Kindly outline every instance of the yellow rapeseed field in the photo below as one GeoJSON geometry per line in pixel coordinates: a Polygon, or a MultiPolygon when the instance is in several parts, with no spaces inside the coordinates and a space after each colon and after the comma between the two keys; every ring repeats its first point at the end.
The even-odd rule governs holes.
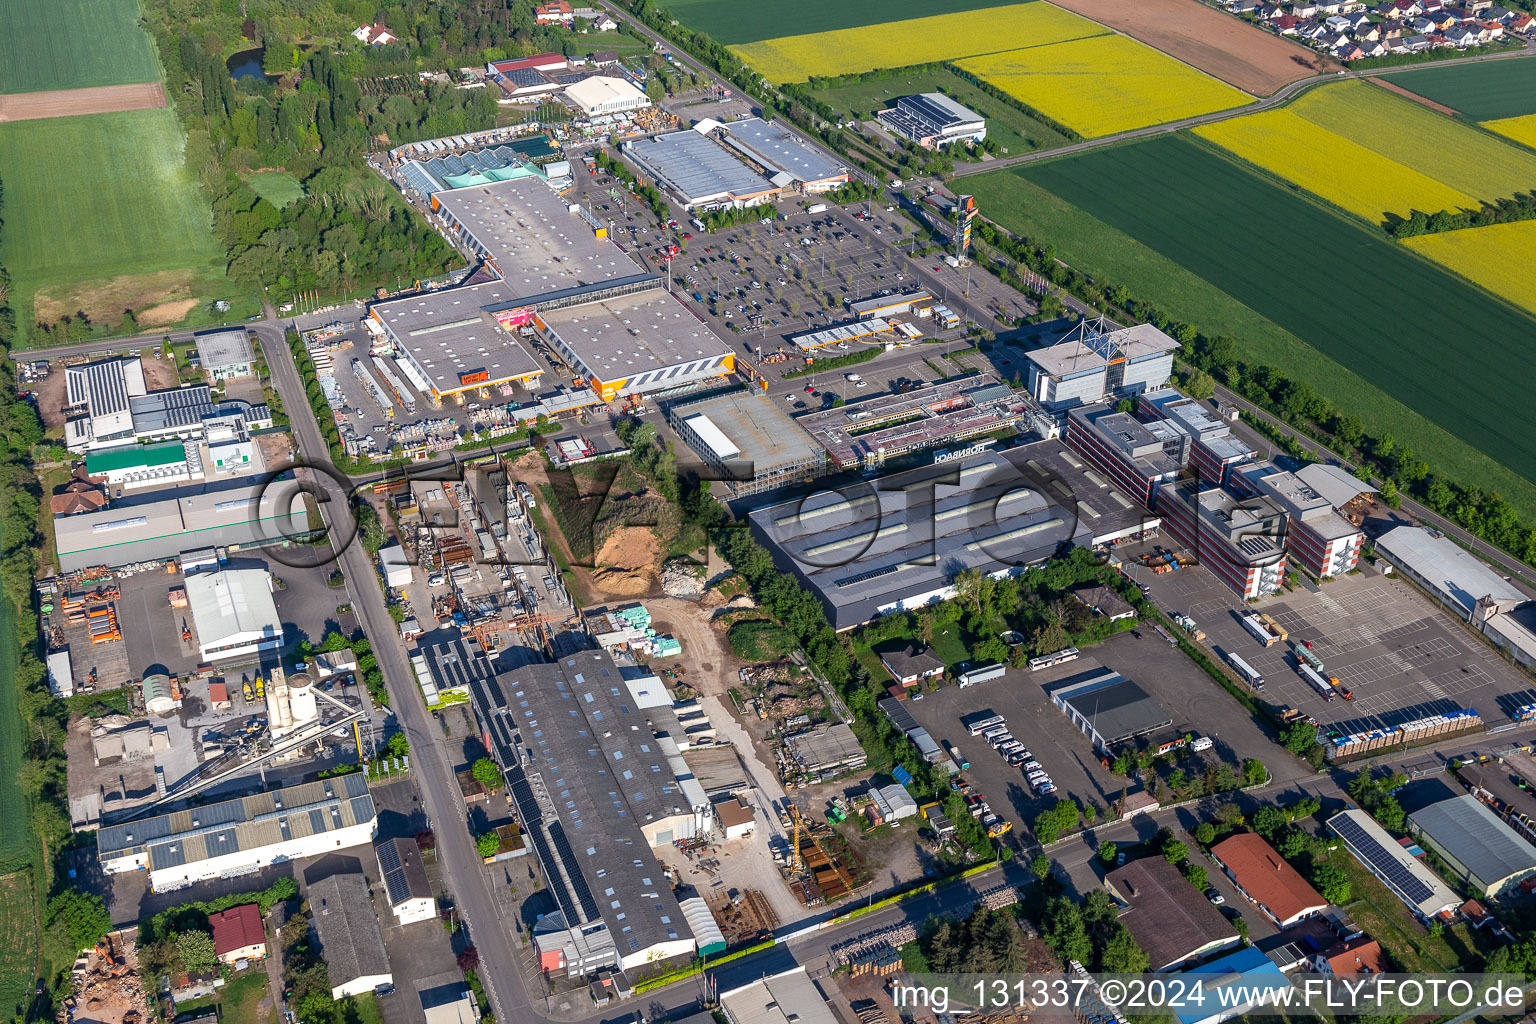
{"type": "Polygon", "coordinates": [[[1536,251],[1536,221],[1524,221],[1413,237],[1403,242],[1412,249],[1513,303],[1536,313],[1536,276],[1530,273],[1530,254],[1536,251]]]}
{"type": "Polygon", "coordinates": [[[782,37],[730,47],[755,70],[774,83],[802,82],[811,77],[860,73],[883,67],[903,67],[967,56],[1086,37],[1107,32],[1106,27],[1046,3],[1034,2],[809,34],[782,37]]]}
{"type": "Polygon", "coordinates": [[[1238,106],[1252,101],[1248,95],[1123,35],[1103,35],[970,58],[956,63],[1087,138],[1097,137],[1238,106]]]}
{"type": "Polygon", "coordinates": [[[1262,112],[1198,127],[1194,133],[1373,223],[1381,223],[1388,212],[1404,216],[1414,209],[1432,212],[1449,208],[1478,205],[1470,196],[1325,129],[1287,108],[1262,112]]]}
{"type": "MultiPolygon", "coordinates": [[[[1364,81],[1334,82],[1304,94],[1288,107],[1303,118],[1476,199],[1495,199],[1536,188],[1536,154],[1520,149],[1415,102],[1364,81]]],[[[1536,132],[1536,121],[1526,130],[1536,132]]]]}
{"type": "Polygon", "coordinates": [[[1505,136],[1536,150],[1536,113],[1496,120],[1481,122],[1483,127],[1505,136]]]}

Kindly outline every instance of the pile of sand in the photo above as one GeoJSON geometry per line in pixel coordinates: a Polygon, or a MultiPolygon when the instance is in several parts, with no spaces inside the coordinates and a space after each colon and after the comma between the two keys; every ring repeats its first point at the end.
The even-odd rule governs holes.
{"type": "Polygon", "coordinates": [[[658,574],[661,558],[661,546],[653,531],[644,527],[618,527],[608,536],[597,553],[592,580],[599,589],[610,595],[628,597],[645,595],[652,590],[658,574]]]}

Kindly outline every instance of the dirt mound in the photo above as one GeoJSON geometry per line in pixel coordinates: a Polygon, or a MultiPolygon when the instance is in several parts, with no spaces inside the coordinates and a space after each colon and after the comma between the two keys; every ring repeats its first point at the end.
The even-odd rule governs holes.
{"type": "Polygon", "coordinates": [[[184,320],[198,304],[198,299],[189,298],[161,303],[147,309],[138,314],[139,324],[147,326],[154,326],[179,323],[184,320]]]}
{"type": "Polygon", "coordinates": [[[660,544],[654,533],[650,529],[642,527],[619,527],[608,536],[595,556],[595,565],[600,569],[618,569],[632,572],[647,570],[654,574],[660,564],[661,557],[660,544]]]}
{"type": "Polygon", "coordinates": [[[598,569],[592,573],[591,578],[594,585],[605,593],[612,596],[629,597],[643,596],[651,591],[654,580],[654,574],[610,569],[598,569]]]}

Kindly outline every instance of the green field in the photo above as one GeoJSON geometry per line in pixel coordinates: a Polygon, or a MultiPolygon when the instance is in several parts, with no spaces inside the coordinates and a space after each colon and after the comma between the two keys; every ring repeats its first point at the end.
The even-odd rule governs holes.
{"type": "Polygon", "coordinates": [[[289,174],[276,171],[265,171],[252,174],[245,179],[246,184],[261,197],[279,208],[303,198],[305,194],[302,184],[289,174]]]}
{"type": "Polygon", "coordinates": [[[50,305],[61,313],[103,308],[119,315],[126,306],[142,312],[173,301],[179,323],[198,302],[228,295],[222,269],[223,255],[211,233],[211,215],[205,198],[182,162],[182,135],[173,110],[161,109],[0,124],[0,176],[6,188],[7,216],[3,241],[4,263],[13,276],[20,323],[29,324],[34,313],[47,320],[37,296],[46,291],[50,305]]]}
{"type": "MultiPolygon", "coordinates": [[[[13,608],[8,600],[0,597],[0,824],[0,872],[31,860],[34,853],[34,846],[25,798],[18,782],[22,761],[23,730],[15,681],[19,650],[13,608]]],[[[11,934],[0,929],[0,937],[11,934]]]]}
{"type": "Polygon", "coordinates": [[[919,0],[844,0],[835,4],[821,0],[782,0],[776,3],[764,3],[759,0],[672,0],[660,5],[677,20],[691,29],[704,32],[720,43],[733,45],[787,36],[880,24],[887,22],[1003,6],[1020,0],[939,0],[935,2],[919,0]]]}
{"type": "Polygon", "coordinates": [[[1419,95],[1455,109],[1473,120],[1480,121],[1512,117],[1536,112],[1536,74],[1525,59],[1518,58],[1439,67],[1430,67],[1392,74],[1387,80],[1419,95]]]}
{"type": "Polygon", "coordinates": [[[23,1011],[31,990],[36,958],[35,914],[32,873],[29,869],[0,875],[0,1012],[10,1017],[23,1011]]]}
{"type": "Polygon", "coordinates": [[[1066,137],[1008,104],[1001,102],[955,74],[939,69],[912,73],[890,78],[872,79],[840,87],[819,90],[816,95],[843,113],[855,115],[862,119],[872,119],[874,112],[891,105],[895,98],[916,93],[944,90],[954,98],[987,118],[987,133],[1006,153],[1014,155],[1036,149],[1048,149],[1063,145],[1068,141],[1066,137]]]}
{"type": "Polygon", "coordinates": [[[1484,363],[1443,354],[1456,339],[1487,338],[1483,358],[1530,362],[1515,340],[1531,333],[1530,320],[1411,255],[1182,138],[1171,137],[1042,164],[1021,173],[1005,172],[968,179],[986,214],[1007,228],[1057,246],[1063,259],[1087,273],[1101,275],[1209,332],[1240,338],[1246,357],[1278,367],[1398,439],[1453,477],[1499,491],[1526,514],[1536,511],[1536,488],[1525,475],[1536,469],[1519,443],[1518,383],[1490,390],[1484,363]],[[1277,266],[1319,266],[1326,261],[1329,289],[1299,287],[1277,266]],[[1189,179],[1210,183],[1197,196],[1186,187],[1189,179]],[[1247,235],[1232,228],[1247,223],[1263,227],[1247,235]],[[1406,282],[1384,291],[1379,281],[1406,282]]]}
{"type": "Polygon", "coordinates": [[[6,0],[0,36],[0,94],[158,81],[160,72],[149,37],[139,26],[136,0],[6,0]]]}

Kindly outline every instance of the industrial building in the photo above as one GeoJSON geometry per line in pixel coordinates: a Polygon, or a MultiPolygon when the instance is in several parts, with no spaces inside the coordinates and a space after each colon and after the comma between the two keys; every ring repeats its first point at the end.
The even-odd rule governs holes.
{"type": "Polygon", "coordinates": [[[607,227],[578,205],[568,205],[542,180],[524,177],[436,193],[431,204],[447,230],[465,250],[485,261],[479,273],[494,279],[373,305],[369,313],[411,385],[437,404],[445,398],[499,387],[508,394],[513,383],[532,391],[538,387],[543,367],[520,338],[540,335],[604,401],[626,394],[667,389],[731,372],[735,359],[728,345],[662,288],[663,280],[640,266],[607,238],[607,227]]]}
{"type": "Polygon", "coordinates": [[[533,924],[532,939],[542,971],[582,978],[604,968],[625,969],[693,954],[696,943],[651,846],[710,834],[715,816],[704,790],[689,774],[681,755],[666,753],[630,701],[621,667],[605,652],[587,650],[566,655],[555,664],[532,664],[496,670],[478,656],[470,679],[473,704],[494,756],[507,778],[516,816],[549,884],[556,909],[533,924]]]}
{"type": "Polygon", "coordinates": [[[405,188],[416,193],[423,203],[438,193],[471,186],[518,178],[538,178],[544,180],[557,192],[564,192],[572,184],[570,165],[542,134],[466,151],[433,153],[431,141],[398,148],[391,154],[401,161],[398,172],[405,188]]]}
{"type": "Polygon", "coordinates": [[[780,188],[742,163],[731,152],[696,130],[686,130],[623,143],[622,154],[671,195],[686,210],[707,210],[748,207],[773,202],[780,195],[780,188]]]}
{"type": "Polygon", "coordinates": [[[1110,402],[1166,386],[1172,374],[1173,353],[1182,346],[1150,323],[1120,328],[1105,317],[1082,321],[1053,345],[1026,353],[1030,364],[1028,386],[1031,394],[1050,411],[1059,411],[1080,405],[1110,402]]]}
{"type": "Polygon", "coordinates": [[[905,393],[883,394],[797,417],[795,422],[825,449],[832,467],[845,470],[876,469],[900,455],[956,443],[1010,429],[1023,429],[1048,436],[1054,432],[1052,423],[1029,396],[987,374],[927,385],[905,393]]]}
{"type": "Polygon", "coordinates": [[[223,548],[234,550],[307,537],[311,532],[301,493],[276,486],[251,486],[207,490],[200,494],[124,505],[56,519],[53,524],[61,571],[71,571],[100,565],[113,566],[173,559],[198,549],[223,548]]]}
{"type": "Polygon", "coordinates": [[[223,911],[208,915],[216,955],[221,962],[227,965],[234,965],[237,961],[266,958],[267,952],[267,938],[263,919],[258,905],[251,903],[229,908],[223,911]]]}
{"type": "Polygon", "coordinates": [[[1064,679],[1046,688],[1047,695],[1077,729],[1089,738],[1094,750],[1104,755],[1111,755],[1120,746],[1136,738],[1170,726],[1173,720],[1161,705],[1138,685],[1110,669],[1101,668],[1064,679]]]}
{"type": "Polygon", "coordinates": [[[802,965],[719,994],[719,1007],[729,1024],[838,1024],[839,1019],[832,1009],[829,1000],[821,991],[802,965]]]}
{"type": "Polygon", "coordinates": [[[1105,879],[1106,889],[1128,910],[1121,917],[1142,949],[1149,957],[1149,969],[1154,972],[1177,970],[1199,961],[1216,952],[1241,945],[1242,939],[1220,911],[1206,900],[1192,897],[1190,884],[1179,869],[1163,857],[1151,856],[1136,859],[1110,872],[1105,879]]]}
{"type": "Polygon", "coordinates": [[[1291,981],[1271,959],[1256,946],[1249,946],[1210,962],[1190,969],[1177,975],[1190,994],[1172,1014],[1176,1024],[1218,1024],[1242,1016],[1259,1007],[1269,1008],[1279,1005],[1285,991],[1291,987],[1291,981]]]}
{"type": "Polygon", "coordinates": [[[261,652],[279,649],[283,643],[283,629],[272,594],[271,574],[264,569],[234,569],[208,573],[195,573],[186,577],[185,585],[201,655],[209,662],[254,658],[261,652]]]}
{"type": "Polygon", "coordinates": [[[1255,833],[1240,833],[1211,846],[1211,857],[1232,880],[1235,886],[1281,929],[1323,912],[1329,905],[1269,843],[1255,833]]]}
{"type": "Polygon", "coordinates": [[[840,491],[824,490],[804,498],[755,510],[748,515],[749,525],[783,571],[794,574],[822,603],[833,626],[841,631],[888,612],[907,610],[954,596],[953,578],[961,569],[974,568],[995,576],[1014,575],[1053,557],[1085,532],[1075,513],[1065,511],[1000,454],[988,452],[881,478],[878,484],[855,484],[840,491]]]}
{"type": "Polygon", "coordinates": [[[1177,479],[1183,466],[1185,436],[1159,419],[1144,424],[1128,413],[1116,411],[1101,402],[1072,407],[1067,413],[1063,439],[1139,503],[1149,509],[1154,507],[1158,488],[1177,479]]]}
{"type": "MultiPolygon", "coordinates": [[[[779,118],[769,122],[753,116],[720,125],[725,143],[762,170],[771,182],[782,189],[814,194],[832,190],[848,182],[851,175],[846,167],[799,136],[779,118]]],[[[713,125],[706,121],[699,126],[713,125]]]]}
{"type": "Polygon", "coordinates": [[[586,377],[593,390],[605,401],[629,394],[663,391],[731,373],[735,357],[730,347],[682,303],[665,291],[651,290],[542,313],[538,322],[542,337],[586,377]]]}
{"type": "Polygon", "coordinates": [[[1431,804],[1408,815],[1408,831],[1425,846],[1438,854],[1450,870],[1480,897],[1497,897],[1516,886],[1524,879],[1536,874],[1536,848],[1527,842],[1486,805],[1469,793],[1431,804]]]}
{"type": "Polygon", "coordinates": [[[626,79],[614,76],[597,75],[585,78],[565,88],[565,98],[569,104],[578,108],[589,118],[625,112],[651,106],[650,102],[643,91],[626,79]]]}
{"type": "Polygon", "coordinates": [[[1161,526],[1161,520],[1116,486],[1113,481],[1058,440],[1042,440],[1007,449],[1002,453],[1030,485],[1046,494],[1061,507],[1075,513],[1078,523],[1077,536],[1081,544],[1098,547],[1141,536],[1161,526]]]}
{"type": "Polygon", "coordinates": [[[422,861],[421,852],[413,839],[397,837],[377,842],[375,849],[387,900],[398,923],[403,925],[436,918],[436,902],[422,861]]]}
{"type": "Polygon", "coordinates": [[[1288,514],[1271,499],[1262,495],[1242,499],[1220,489],[1200,490],[1198,480],[1184,480],[1160,485],[1156,493],[1154,507],[1170,535],[1245,600],[1272,595],[1280,588],[1287,570],[1286,536],[1288,514]]]}
{"type": "Polygon", "coordinates": [[[821,474],[826,461],[825,454],[767,394],[740,391],[699,401],[671,403],[667,411],[668,421],[675,431],[724,484],[729,498],[746,497],[813,480],[821,474]]]}
{"type": "Polygon", "coordinates": [[[1268,497],[1287,514],[1285,545],[1289,556],[1317,578],[1341,576],[1356,568],[1365,539],[1364,532],[1336,513],[1333,504],[1293,472],[1277,472],[1259,477],[1256,482],[1260,492],[1268,497]]]}
{"type": "Polygon", "coordinates": [[[786,755],[802,773],[812,779],[822,781],[861,770],[867,765],[867,754],[848,725],[839,722],[817,726],[809,730],[786,737],[784,743],[786,755]]]}
{"type": "Polygon", "coordinates": [[[1379,557],[1435,597],[1445,608],[1466,621],[1496,645],[1506,650],[1517,663],[1529,666],[1536,665],[1536,609],[1522,591],[1454,542],[1423,527],[1403,525],[1386,532],[1375,541],[1379,557]]]}
{"type": "Polygon", "coordinates": [[[877,112],[877,119],[897,134],[924,148],[935,149],[957,142],[981,142],[986,136],[986,118],[940,92],[932,92],[897,98],[894,106],[877,112]]]}
{"type": "Polygon", "coordinates": [[[889,697],[879,700],[877,705],[895,727],[908,737],[928,764],[936,764],[945,759],[946,755],[928,731],[917,723],[904,701],[893,697],[889,697]]]}
{"type": "Polygon", "coordinates": [[[308,885],[306,894],[312,921],[332,985],[331,992],[333,1000],[361,994],[393,985],[393,977],[378,922],[374,912],[367,880],[361,873],[332,874],[308,885]]]}
{"type": "Polygon", "coordinates": [[[73,453],[80,454],[166,440],[193,441],[202,438],[209,417],[239,416],[252,428],[270,425],[270,412],[265,405],[238,401],[214,402],[209,384],[195,384],[152,392],[147,391],[141,358],[113,358],[65,367],[65,407],[64,444],[73,453]]]}
{"type": "Polygon", "coordinates": [[[934,299],[927,291],[918,290],[911,292],[873,296],[869,298],[848,303],[850,311],[854,316],[862,320],[872,318],[914,313],[920,317],[927,317],[934,307],[934,299]]]}
{"type": "Polygon", "coordinates": [[[191,808],[101,828],[97,834],[99,864],[107,874],[147,869],[150,888],[160,893],[206,880],[257,873],[267,866],[371,843],[376,826],[376,813],[365,775],[357,773],[191,808]]]}
{"type": "Polygon", "coordinates": [[[200,332],[194,336],[199,367],[215,382],[252,375],[255,359],[255,353],[247,331],[242,327],[200,332]]]}
{"type": "Polygon", "coordinates": [[[87,452],[85,461],[86,473],[92,481],[125,491],[148,487],[166,487],[175,484],[202,480],[206,477],[197,445],[177,440],[147,444],[136,444],[87,452]]]}
{"type": "Polygon", "coordinates": [[[1167,387],[1142,393],[1138,399],[1138,413],[1146,420],[1161,420],[1189,437],[1187,456],[1183,461],[1197,473],[1200,480],[1207,485],[1225,486],[1232,468],[1254,458],[1256,454],[1251,446],[1233,433],[1230,424],[1215,414],[1203,403],[1186,397],[1173,388],[1167,387]]]}
{"type": "Polygon", "coordinates": [[[1327,825],[1344,843],[1352,855],[1424,921],[1429,921],[1456,908],[1462,902],[1460,897],[1361,809],[1351,808],[1328,818],[1327,825]]]}

